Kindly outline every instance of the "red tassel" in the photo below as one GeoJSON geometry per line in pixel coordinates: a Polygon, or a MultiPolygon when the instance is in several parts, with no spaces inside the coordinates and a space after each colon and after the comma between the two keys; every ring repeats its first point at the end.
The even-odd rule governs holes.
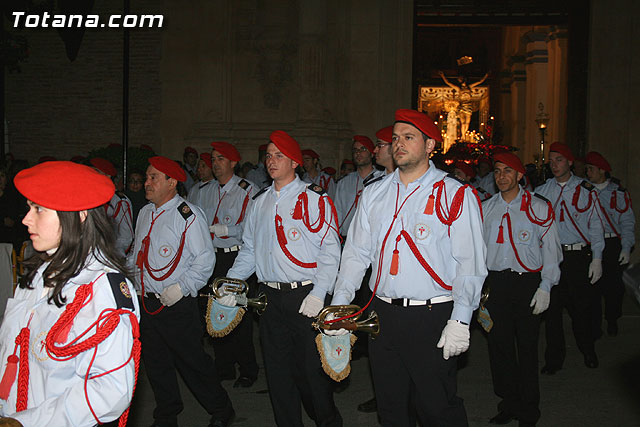
{"type": "Polygon", "coordinates": [[[564,209],[561,208],[560,220],[558,221],[563,222],[564,222],[564,209]]]}
{"type": "Polygon", "coordinates": [[[297,200],[292,217],[295,220],[301,220],[302,218],[302,203],[300,199],[297,200]]]}
{"type": "Polygon", "coordinates": [[[7,400],[12,386],[15,380],[17,371],[17,365],[20,359],[14,354],[8,357],[7,361],[7,365],[1,381],[0,382],[0,399],[7,400]]]}
{"type": "Polygon", "coordinates": [[[433,194],[431,194],[428,199],[428,201],[424,211],[424,214],[428,215],[432,215],[433,214],[435,198],[433,194]]]}
{"type": "Polygon", "coordinates": [[[503,231],[503,227],[502,223],[499,227],[499,233],[497,238],[496,243],[501,244],[505,243],[504,242],[503,231]]]}
{"type": "Polygon", "coordinates": [[[398,274],[399,264],[399,252],[396,248],[393,252],[392,260],[390,270],[390,275],[394,275],[394,276],[398,274]]]}
{"type": "Polygon", "coordinates": [[[59,331],[55,336],[56,336],[54,343],[59,344],[63,344],[67,341],[68,335],[73,324],[73,322],[71,321],[61,329],[59,331]]]}
{"type": "Polygon", "coordinates": [[[527,193],[524,193],[522,197],[521,203],[520,210],[521,211],[525,212],[527,209],[527,193]]]}

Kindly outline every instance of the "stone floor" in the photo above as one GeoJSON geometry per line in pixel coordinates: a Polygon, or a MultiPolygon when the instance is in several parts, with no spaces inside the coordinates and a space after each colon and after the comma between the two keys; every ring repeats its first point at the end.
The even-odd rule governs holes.
{"type": "MultiPolygon", "coordinates": [[[[567,334],[568,350],[564,368],[553,376],[540,376],[542,418],[537,426],[542,427],[640,426],[640,310],[632,300],[625,300],[624,316],[620,321],[620,334],[614,338],[605,335],[595,344],[601,366],[596,369],[587,369],[571,335],[567,334]]],[[[493,393],[488,359],[487,342],[483,332],[477,327],[472,331],[470,351],[460,360],[461,367],[458,375],[459,395],[464,399],[470,426],[488,426],[488,419],[495,414],[498,400],[493,393]]],[[[274,425],[264,373],[261,371],[257,382],[250,389],[233,389],[233,381],[222,382],[233,402],[237,415],[233,426],[261,427],[274,425]]],[[[369,399],[372,395],[368,370],[368,358],[362,358],[352,362],[351,384],[345,391],[335,395],[335,400],[343,417],[345,426],[377,426],[376,414],[364,414],[355,410],[358,404],[369,399]]],[[[130,415],[129,426],[147,427],[152,424],[153,398],[143,367],[130,415]]],[[[183,427],[207,426],[208,416],[195,400],[185,386],[180,384],[185,407],[178,420],[183,427]]],[[[570,329],[568,316],[565,320],[565,332],[570,329]]],[[[541,334],[540,356],[543,350],[543,334],[541,334]]],[[[311,420],[305,419],[305,426],[313,426],[311,420]]],[[[510,425],[518,426],[514,420],[510,425]]],[[[206,349],[212,353],[211,346],[206,349]]]]}

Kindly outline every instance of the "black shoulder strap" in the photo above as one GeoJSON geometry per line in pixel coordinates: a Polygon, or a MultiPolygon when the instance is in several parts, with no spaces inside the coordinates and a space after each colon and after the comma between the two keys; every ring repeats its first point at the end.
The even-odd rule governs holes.
{"type": "Polygon", "coordinates": [[[267,191],[270,187],[264,187],[264,188],[259,191],[259,192],[254,195],[252,199],[254,200],[258,198],[261,195],[267,191]]]}
{"type": "Polygon", "coordinates": [[[132,300],[132,296],[130,291],[124,275],[118,272],[119,273],[107,273],[107,277],[108,279],[116,302],[117,308],[125,308],[134,311],[134,305],[132,300]]]}
{"type": "Polygon", "coordinates": [[[550,201],[548,199],[541,195],[537,193],[534,193],[533,195],[538,198],[545,202],[546,203],[550,203],[550,201]]]}
{"type": "Polygon", "coordinates": [[[450,173],[445,176],[448,178],[449,178],[453,179],[459,183],[463,185],[469,184],[468,183],[464,181],[459,178],[453,173],[450,173]]]}
{"type": "Polygon", "coordinates": [[[178,206],[178,210],[185,220],[187,220],[193,213],[191,209],[187,203],[183,202],[178,206]]]}
{"type": "Polygon", "coordinates": [[[580,185],[589,191],[593,190],[594,188],[594,187],[589,181],[585,180],[583,180],[580,185]]]}
{"type": "Polygon", "coordinates": [[[248,190],[246,189],[250,186],[249,182],[243,179],[238,182],[238,186],[239,186],[244,190],[248,190]]]}
{"type": "Polygon", "coordinates": [[[316,184],[312,184],[308,185],[308,187],[310,190],[320,195],[322,195],[325,193],[324,189],[320,186],[316,184]]]}

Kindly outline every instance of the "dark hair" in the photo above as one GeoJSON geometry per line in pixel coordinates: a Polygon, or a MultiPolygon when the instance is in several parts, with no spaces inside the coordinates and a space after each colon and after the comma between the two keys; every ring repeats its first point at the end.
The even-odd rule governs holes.
{"type": "Polygon", "coordinates": [[[57,211],[61,229],[60,245],[54,254],[49,255],[45,252],[37,252],[25,263],[28,273],[20,279],[20,288],[33,289],[32,282],[38,268],[46,261],[51,261],[42,274],[45,287],[55,288],[47,301],[61,308],[66,302],[66,298],[60,294],[62,289],[67,282],[78,275],[85,268],[90,255],[94,256],[99,262],[124,274],[130,278],[131,274],[127,268],[124,259],[115,249],[115,238],[112,225],[103,206],[87,210],[87,216],[83,222],[79,211],[57,211]]]}

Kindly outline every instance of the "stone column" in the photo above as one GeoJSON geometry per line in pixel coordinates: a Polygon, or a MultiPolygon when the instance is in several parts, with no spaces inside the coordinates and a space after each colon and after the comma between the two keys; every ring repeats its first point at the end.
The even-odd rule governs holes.
{"type": "MultiPolygon", "coordinates": [[[[526,59],[525,63],[526,79],[526,93],[525,124],[525,148],[522,154],[522,159],[524,163],[532,162],[535,155],[539,154],[540,148],[539,146],[540,134],[535,121],[538,110],[538,106],[541,102],[547,112],[549,103],[547,87],[548,85],[548,64],[547,31],[534,30],[526,33],[523,37],[523,40],[526,44],[526,59]]],[[[546,144],[545,151],[548,151],[548,144],[546,144]]],[[[550,139],[546,137],[546,142],[550,139]]],[[[551,120],[555,120],[552,116],[551,120]]]]}

